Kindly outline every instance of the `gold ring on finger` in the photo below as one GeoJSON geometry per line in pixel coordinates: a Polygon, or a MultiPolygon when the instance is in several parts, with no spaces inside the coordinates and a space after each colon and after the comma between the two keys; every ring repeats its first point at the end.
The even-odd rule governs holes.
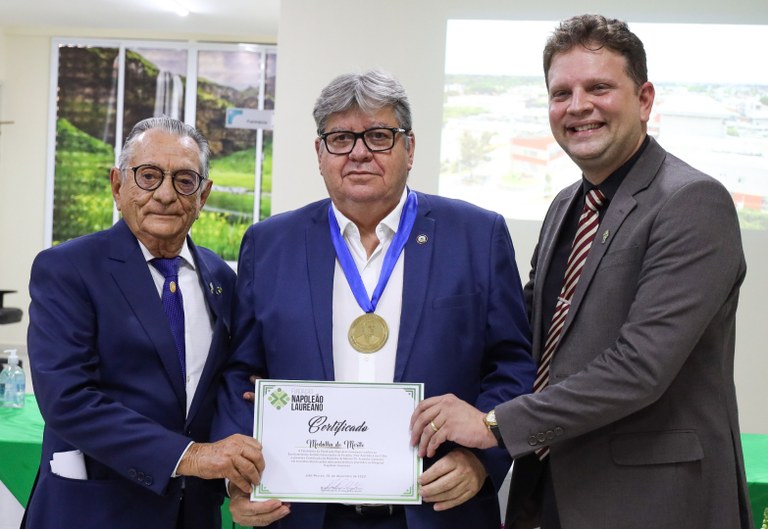
{"type": "Polygon", "coordinates": [[[438,432],[440,428],[435,425],[434,421],[430,421],[430,422],[431,427],[435,433],[437,433],[438,432]]]}

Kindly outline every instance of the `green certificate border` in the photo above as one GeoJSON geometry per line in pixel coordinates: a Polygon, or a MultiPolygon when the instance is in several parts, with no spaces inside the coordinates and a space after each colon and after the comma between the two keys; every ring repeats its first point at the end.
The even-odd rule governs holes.
{"type": "MultiPolygon", "coordinates": [[[[256,383],[255,392],[256,398],[254,416],[254,438],[262,442],[264,431],[264,415],[262,411],[267,404],[279,408],[289,404],[286,388],[333,388],[343,390],[353,390],[357,388],[379,388],[383,390],[401,390],[406,392],[413,401],[414,410],[424,395],[424,383],[367,383],[263,379],[258,379],[256,383]]],[[[393,494],[365,495],[358,493],[343,494],[338,492],[328,494],[270,490],[262,482],[255,487],[250,498],[255,501],[270,499],[278,499],[285,501],[316,503],[355,503],[378,504],[421,504],[421,499],[418,488],[418,479],[422,472],[422,461],[414,447],[410,484],[406,490],[393,494]]]]}

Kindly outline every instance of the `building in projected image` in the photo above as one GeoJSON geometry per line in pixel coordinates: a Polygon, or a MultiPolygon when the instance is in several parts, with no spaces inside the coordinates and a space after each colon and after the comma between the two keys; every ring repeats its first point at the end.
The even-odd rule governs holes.
{"type": "MultiPolygon", "coordinates": [[[[512,219],[542,220],[555,192],[578,179],[579,171],[553,139],[548,124],[548,98],[540,63],[526,53],[507,54],[504,61],[488,61],[489,50],[522,50],[532,42],[544,42],[556,23],[508,21],[452,21],[447,26],[445,96],[441,157],[440,194],[468,200],[497,211],[512,219]]],[[[670,152],[724,183],[734,198],[743,228],[768,229],[768,71],[758,71],[749,65],[740,68],[737,49],[755,49],[752,42],[768,39],[768,26],[742,26],[738,28],[679,24],[629,24],[645,42],[649,65],[649,77],[656,87],[656,98],[647,131],[670,152]],[[698,42],[697,34],[729,36],[717,41],[717,52],[701,50],[709,62],[704,70],[689,55],[684,61],[677,54],[685,51],[667,44],[669,37],[698,42]],[[680,36],[691,32],[690,38],[680,36]]]]}

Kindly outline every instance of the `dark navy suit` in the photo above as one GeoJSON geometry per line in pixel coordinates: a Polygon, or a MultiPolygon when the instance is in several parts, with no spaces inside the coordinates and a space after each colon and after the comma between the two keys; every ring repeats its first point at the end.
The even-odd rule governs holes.
{"type": "MultiPolygon", "coordinates": [[[[485,411],[530,390],[535,370],[530,354],[530,334],[512,244],[503,217],[466,203],[418,193],[418,215],[404,250],[404,274],[402,308],[394,377],[394,382],[424,382],[427,397],[451,392],[485,411]]],[[[326,199],[295,211],[273,217],[250,227],[244,238],[239,261],[233,360],[226,370],[214,432],[216,439],[237,432],[252,433],[253,407],[242,400],[241,394],[253,388],[247,377],[254,373],[266,378],[285,379],[333,380],[332,315],[335,251],[331,241],[327,214],[330,201],[326,199]]],[[[492,478],[473,499],[449,511],[435,512],[429,503],[404,508],[409,529],[499,528],[500,522],[496,493],[512,461],[502,448],[476,452],[492,478]]],[[[280,528],[322,529],[326,505],[292,503],[291,513],[277,524],[280,528]]],[[[437,458],[453,447],[447,445],[437,458]]]]}
{"type": "Polygon", "coordinates": [[[178,478],[170,477],[189,440],[208,441],[218,379],[228,352],[230,314],[235,275],[225,262],[207,249],[196,247],[188,240],[214,322],[213,338],[205,367],[187,417],[184,385],[174,342],[156,287],[137,241],[123,220],[110,229],[76,239],[39,253],[33,264],[30,285],[31,300],[28,344],[34,389],[45,424],[40,472],[29,502],[26,521],[27,529],[77,528],[176,529],[183,494],[185,529],[218,529],[223,489],[221,481],[207,482],[193,478],[178,478]],[[83,451],[89,480],[69,479],[52,474],[49,463],[54,453],[77,449],[83,451]]]}

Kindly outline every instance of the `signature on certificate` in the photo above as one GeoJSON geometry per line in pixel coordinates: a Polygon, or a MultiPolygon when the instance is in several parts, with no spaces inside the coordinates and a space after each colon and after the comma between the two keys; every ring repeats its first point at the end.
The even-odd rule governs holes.
{"type": "Polygon", "coordinates": [[[363,490],[361,484],[353,480],[345,479],[335,479],[328,484],[320,487],[322,492],[352,493],[356,492],[360,492],[363,490]]]}

